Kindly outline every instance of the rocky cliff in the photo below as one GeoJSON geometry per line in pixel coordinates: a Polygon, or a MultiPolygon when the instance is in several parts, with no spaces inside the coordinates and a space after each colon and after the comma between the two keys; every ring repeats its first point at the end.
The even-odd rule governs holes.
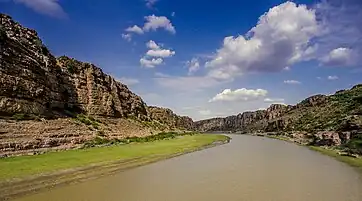
{"type": "Polygon", "coordinates": [[[320,95],[315,95],[304,100],[294,106],[290,105],[272,105],[266,110],[261,110],[253,112],[246,112],[233,116],[222,118],[216,118],[195,122],[195,129],[202,131],[226,131],[246,133],[265,133],[270,132],[282,134],[304,143],[311,143],[320,146],[349,146],[349,150],[353,150],[354,153],[362,154],[362,85],[357,85],[347,90],[341,90],[330,96],[320,95]]]}
{"type": "Polygon", "coordinates": [[[141,98],[128,89],[128,87],[105,73],[98,67],[92,64],[83,62],[64,56],[56,58],[42,42],[35,31],[22,26],[7,15],[0,14],[0,154],[25,153],[30,150],[41,150],[51,148],[61,149],[78,147],[82,144],[97,137],[108,138],[121,138],[129,136],[139,136],[150,135],[157,132],[175,129],[192,129],[193,121],[187,117],[181,117],[175,114],[171,110],[147,106],[141,98]]]}
{"type": "Polygon", "coordinates": [[[117,117],[125,117],[132,115],[142,119],[147,119],[146,105],[141,98],[130,91],[127,86],[115,80],[110,76],[103,73],[101,69],[91,64],[81,62],[65,57],[55,58],[43,44],[34,30],[28,29],[15,22],[9,17],[4,15],[0,15],[1,27],[1,36],[2,36],[0,52],[1,61],[0,76],[0,110],[5,114],[23,113],[50,116],[63,113],[67,110],[71,112],[83,112],[91,115],[95,115],[117,117]]]}
{"type": "Polygon", "coordinates": [[[154,106],[150,106],[147,108],[151,119],[156,120],[161,123],[167,125],[168,125],[172,128],[175,128],[187,130],[193,130],[194,128],[194,124],[193,120],[189,117],[185,116],[180,116],[176,115],[173,111],[167,108],[156,107],[154,106]]]}
{"type": "Polygon", "coordinates": [[[348,90],[343,90],[329,96],[321,95],[315,95],[304,100],[294,106],[288,105],[273,104],[267,110],[260,110],[253,112],[246,112],[233,116],[203,120],[195,122],[196,129],[203,131],[230,131],[253,132],[297,131],[307,131],[311,132],[328,130],[329,131],[340,131],[361,129],[362,121],[362,85],[357,85],[348,90]]]}

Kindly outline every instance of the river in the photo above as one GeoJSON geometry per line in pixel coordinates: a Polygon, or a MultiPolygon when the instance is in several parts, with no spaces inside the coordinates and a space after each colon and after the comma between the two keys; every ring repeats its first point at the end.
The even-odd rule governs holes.
{"type": "Polygon", "coordinates": [[[233,138],[229,144],[218,146],[167,160],[136,168],[98,179],[56,188],[21,198],[17,201],[142,201],[271,201],[362,201],[362,176],[357,170],[331,158],[297,145],[273,139],[244,135],[229,135],[233,138]]]}

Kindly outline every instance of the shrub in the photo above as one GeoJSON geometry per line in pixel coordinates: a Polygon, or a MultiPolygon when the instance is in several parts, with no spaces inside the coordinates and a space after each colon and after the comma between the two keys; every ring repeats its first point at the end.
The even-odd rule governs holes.
{"type": "Polygon", "coordinates": [[[11,118],[11,119],[19,121],[24,120],[32,120],[41,121],[41,117],[37,115],[31,114],[18,113],[14,114],[11,118]]]}
{"type": "Polygon", "coordinates": [[[73,65],[72,64],[68,64],[67,67],[68,72],[72,74],[74,74],[75,73],[75,69],[73,65]]]}
{"type": "Polygon", "coordinates": [[[18,121],[22,120],[26,120],[27,116],[28,115],[21,113],[17,113],[19,114],[15,114],[11,117],[14,119],[18,121]]]}

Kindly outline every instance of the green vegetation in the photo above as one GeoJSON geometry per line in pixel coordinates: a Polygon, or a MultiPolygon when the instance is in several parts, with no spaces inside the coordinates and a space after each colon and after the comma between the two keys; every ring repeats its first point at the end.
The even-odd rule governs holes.
{"type": "Polygon", "coordinates": [[[68,64],[67,67],[68,72],[72,74],[76,73],[75,72],[75,68],[73,64],[68,64]]]}
{"type": "Polygon", "coordinates": [[[173,139],[177,137],[198,134],[193,132],[185,133],[168,132],[164,132],[154,135],[152,135],[144,137],[129,137],[122,139],[112,139],[102,138],[104,137],[104,133],[102,134],[101,130],[96,137],[91,141],[89,141],[84,144],[84,148],[95,147],[95,146],[104,145],[124,144],[128,144],[137,142],[138,143],[151,142],[159,140],[169,139],[173,139]]]}
{"type": "MultiPolygon", "coordinates": [[[[289,122],[284,129],[284,131],[306,131],[310,133],[321,131],[346,131],[355,130],[362,127],[362,85],[357,85],[351,89],[338,91],[334,95],[326,96],[324,102],[322,96],[319,104],[312,106],[308,103],[308,99],[301,102],[300,106],[290,111],[281,118],[289,122]]],[[[319,100],[315,100],[316,103],[319,100]]]]}
{"type": "Polygon", "coordinates": [[[198,134],[196,135],[183,136],[168,140],[162,140],[145,143],[133,143],[125,145],[98,147],[86,149],[72,150],[57,152],[51,152],[41,155],[12,157],[0,159],[0,180],[23,177],[55,172],[62,170],[70,169],[80,167],[85,167],[94,164],[106,164],[119,161],[131,159],[140,159],[155,158],[155,156],[164,156],[164,158],[169,157],[176,154],[180,154],[196,150],[218,141],[223,141],[228,140],[228,136],[218,135],[214,135],[198,134]]]}
{"type": "Polygon", "coordinates": [[[357,154],[362,155],[362,134],[359,134],[357,135],[352,139],[345,144],[341,147],[343,150],[347,150],[348,152],[357,154]]]}
{"type": "Polygon", "coordinates": [[[166,125],[159,122],[155,120],[151,121],[141,121],[141,125],[142,124],[147,127],[149,127],[160,130],[164,130],[168,128],[167,127],[166,125]]]}
{"type": "Polygon", "coordinates": [[[30,114],[17,113],[15,114],[10,118],[17,121],[28,120],[35,120],[39,121],[40,119],[40,117],[39,116],[30,114]]]}
{"type": "Polygon", "coordinates": [[[86,125],[91,125],[93,128],[98,130],[100,126],[100,121],[95,119],[94,117],[85,115],[83,114],[77,114],[75,120],[77,121],[85,124],[86,125]]]}
{"type": "Polygon", "coordinates": [[[362,158],[356,158],[348,156],[343,156],[339,154],[338,154],[337,150],[327,149],[320,147],[313,146],[309,146],[310,149],[335,158],[340,161],[348,164],[352,166],[357,168],[362,171],[362,158]]]}

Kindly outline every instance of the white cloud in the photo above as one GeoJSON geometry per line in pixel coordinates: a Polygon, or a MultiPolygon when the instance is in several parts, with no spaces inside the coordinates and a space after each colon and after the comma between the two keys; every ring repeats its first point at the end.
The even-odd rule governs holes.
{"type": "Polygon", "coordinates": [[[319,77],[315,77],[319,80],[323,79],[320,77],[319,77]]]}
{"type": "Polygon", "coordinates": [[[171,16],[174,17],[176,13],[174,11],[173,13],[172,11],[171,16]]]}
{"type": "Polygon", "coordinates": [[[162,49],[160,45],[158,45],[155,41],[151,40],[150,41],[146,43],[146,46],[151,49],[147,51],[145,55],[140,61],[142,66],[148,67],[152,67],[152,68],[163,63],[163,59],[161,58],[165,58],[174,56],[176,53],[177,52],[167,49],[162,49]]]}
{"type": "Polygon", "coordinates": [[[47,15],[54,17],[63,18],[67,16],[63,9],[60,5],[58,0],[14,0],[14,2],[19,3],[21,3],[39,13],[47,15]]]}
{"type": "Polygon", "coordinates": [[[283,69],[286,71],[290,71],[290,68],[291,67],[287,66],[283,69]]]}
{"type": "Polygon", "coordinates": [[[135,25],[131,27],[129,27],[125,30],[128,32],[131,32],[139,34],[143,34],[144,33],[143,29],[136,25],[135,25]]]}
{"type": "Polygon", "coordinates": [[[362,53],[362,42],[361,38],[362,34],[362,5],[360,0],[323,0],[315,6],[318,18],[323,28],[323,35],[314,41],[319,44],[318,58],[323,58],[320,64],[325,65],[336,66],[338,65],[343,66],[346,61],[345,57],[338,57],[334,60],[331,56],[331,62],[327,62],[329,61],[328,57],[332,51],[341,47],[348,47],[348,49],[352,50],[352,64],[347,58],[347,65],[360,64],[362,63],[361,55],[362,53]]]}
{"type": "Polygon", "coordinates": [[[139,80],[134,78],[133,78],[122,77],[116,80],[121,81],[119,82],[123,83],[130,86],[133,85],[138,84],[139,82],[139,80]]]}
{"type": "Polygon", "coordinates": [[[274,98],[276,99],[272,98],[266,98],[265,97],[264,102],[271,103],[283,103],[285,100],[281,98],[274,98]]]}
{"type": "Polygon", "coordinates": [[[149,31],[151,30],[156,31],[157,29],[162,28],[171,33],[174,34],[176,33],[175,27],[173,26],[171,22],[168,18],[164,16],[159,16],[151,15],[145,17],[146,21],[146,22],[144,25],[143,30],[148,32],[149,31]]]}
{"type": "Polygon", "coordinates": [[[209,102],[224,101],[243,101],[256,100],[267,95],[268,91],[267,91],[263,89],[255,89],[257,90],[242,88],[241,89],[237,89],[233,91],[230,89],[226,89],[212,98],[209,102]]]}
{"type": "Polygon", "coordinates": [[[199,70],[200,66],[199,60],[196,58],[192,58],[191,60],[186,62],[186,66],[187,66],[189,70],[188,69],[188,74],[191,75],[195,72],[199,70]]]}
{"type": "Polygon", "coordinates": [[[336,80],[340,78],[337,76],[328,76],[327,79],[330,80],[336,80]]]}
{"type": "Polygon", "coordinates": [[[128,33],[126,34],[122,34],[122,38],[127,41],[130,42],[132,39],[132,35],[128,33]]]}
{"type": "Polygon", "coordinates": [[[329,54],[321,59],[321,61],[323,65],[332,66],[349,66],[354,64],[355,63],[354,60],[353,50],[352,50],[348,48],[341,47],[339,48],[333,49],[333,50],[329,52],[329,54]]]}
{"type": "Polygon", "coordinates": [[[140,61],[141,66],[148,68],[154,68],[154,67],[162,64],[163,63],[163,59],[161,58],[156,58],[158,59],[154,58],[150,59],[143,57],[145,58],[141,58],[140,61]]]}
{"type": "Polygon", "coordinates": [[[149,8],[153,8],[154,4],[159,0],[145,0],[147,8],[148,7],[149,8]]]}
{"type": "Polygon", "coordinates": [[[146,43],[146,46],[150,49],[156,49],[154,50],[160,49],[160,47],[155,41],[151,40],[150,41],[146,43]]]}
{"type": "Polygon", "coordinates": [[[165,58],[170,57],[174,55],[175,55],[176,52],[171,50],[165,49],[152,49],[147,51],[146,55],[152,57],[158,57],[165,58]]]}
{"type": "Polygon", "coordinates": [[[213,59],[206,63],[206,67],[210,69],[209,76],[221,79],[230,79],[248,72],[267,72],[280,71],[287,66],[291,65],[298,61],[306,59],[303,57],[313,51],[309,44],[311,39],[318,34],[319,30],[314,9],[309,9],[304,5],[297,5],[292,2],[287,2],[272,8],[266,13],[259,18],[258,24],[254,27],[244,36],[231,36],[224,38],[223,45],[217,52],[213,59]]]}
{"type": "Polygon", "coordinates": [[[296,80],[285,80],[284,83],[287,84],[301,84],[301,82],[296,80]]]}
{"type": "Polygon", "coordinates": [[[200,110],[199,113],[204,116],[207,116],[211,114],[211,111],[209,110],[200,110]]]}

